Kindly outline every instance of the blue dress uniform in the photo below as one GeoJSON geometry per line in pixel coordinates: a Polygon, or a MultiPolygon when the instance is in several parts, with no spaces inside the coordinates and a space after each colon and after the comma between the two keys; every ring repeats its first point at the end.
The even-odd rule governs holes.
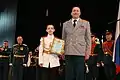
{"type": "Polygon", "coordinates": [[[13,44],[13,49],[11,57],[11,61],[13,66],[13,80],[23,80],[23,72],[24,66],[22,65],[27,64],[28,58],[28,52],[29,50],[27,45],[25,44],[20,44],[22,45],[16,44],[14,46],[13,44]]]}
{"type": "Polygon", "coordinates": [[[11,53],[11,48],[5,47],[7,48],[2,48],[5,50],[1,51],[0,52],[0,80],[8,80],[9,66],[9,56],[11,53]]]}
{"type": "Polygon", "coordinates": [[[102,55],[103,55],[102,47],[100,43],[101,42],[94,42],[96,43],[92,43],[91,48],[91,52],[89,60],[88,59],[87,64],[89,69],[89,73],[87,73],[86,78],[88,80],[97,80],[99,75],[99,69],[102,55]]]}

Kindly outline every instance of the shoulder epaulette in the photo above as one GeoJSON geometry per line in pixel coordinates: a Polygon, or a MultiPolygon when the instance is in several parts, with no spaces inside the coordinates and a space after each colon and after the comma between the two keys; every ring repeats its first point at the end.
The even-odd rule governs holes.
{"type": "Polygon", "coordinates": [[[83,22],[89,22],[87,20],[81,19],[83,22]]]}
{"type": "Polygon", "coordinates": [[[71,22],[71,18],[70,20],[64,22],[63,25],[68,23],[71,22]]]}
{"type": "Polygon", "coordinates": [[[19,44],[15,44],[12,46],[17,46],[19,44]]]}
{"type": "Polygon", "coordinates": [[[96,44],[100,44],[101,43],[97,41],[96,44]]]}
{"type": "Polygon", "coordinates": [[[42,40],[48,36],[43,36],[43,38],[42,36],[40,40],[42,40]]]}
{"type": "Polygon", "coordinates": [[[28,45],[24,44],[22,45],[26,46],[28,45]]]}

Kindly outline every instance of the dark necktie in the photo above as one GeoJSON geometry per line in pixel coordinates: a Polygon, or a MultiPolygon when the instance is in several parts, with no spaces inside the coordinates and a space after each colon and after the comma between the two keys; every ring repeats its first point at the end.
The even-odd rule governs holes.
{"type": "Polygon", "coordinates": [[[76,25],[76,21],[78,20],[74,20],[73,23],[74,28],[76,25]]]}

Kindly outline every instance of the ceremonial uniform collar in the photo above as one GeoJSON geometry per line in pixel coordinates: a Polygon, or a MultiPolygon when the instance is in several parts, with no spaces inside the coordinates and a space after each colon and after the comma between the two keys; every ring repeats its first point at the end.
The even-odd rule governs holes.
{"type": "Polygon", "coordinates": [[[48,33],[47,37],[50,38],[52,38],[53,40],[54,36],[55,35],[49,35],[48,33]]]}

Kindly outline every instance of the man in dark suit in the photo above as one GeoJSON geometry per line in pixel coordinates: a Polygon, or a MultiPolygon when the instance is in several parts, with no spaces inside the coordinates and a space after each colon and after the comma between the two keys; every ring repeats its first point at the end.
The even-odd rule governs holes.
{"type": "Polygon", "coordinates": [[[66,70],[65,73],[65,80],[84,80],[84,67],[85,69],[84,65],[84,63],[85,65],[84,60],[89,58],[90,51],[91,47],[91,34],[89,21],[84,20],[80,18],[80,13],[81,15],[80,8],[78,7],[73,7],[72,9],[71,16],[72,14],[72,19],[69,19],[71,20],[65,22],[64,24],[63,22],[62,38],[64,41],[65,39],[65,59],[66,63],[64,64],[66,64],[65,69],[66,70]]]}
{"type": "Polygon", "coordinates": [[[8,47],[8,41],[4,41],[3,45],[4,46],[0,47],[0,80],[8,80],[9,66],[9,57],[11,53],[11,48],[8,47]]]}
{"type": "Polygon", "coordinates": [[[22,36],[18,36],[17,39],[18,44],[13,45],[11,57],[11,62],[13,66],[13,80],[23,80],[23,67],[26,66],[28,59],[28,50],[29,52],[28,47],[27,45],[22,43],[23,41],[23,40],[22,36]]]}

